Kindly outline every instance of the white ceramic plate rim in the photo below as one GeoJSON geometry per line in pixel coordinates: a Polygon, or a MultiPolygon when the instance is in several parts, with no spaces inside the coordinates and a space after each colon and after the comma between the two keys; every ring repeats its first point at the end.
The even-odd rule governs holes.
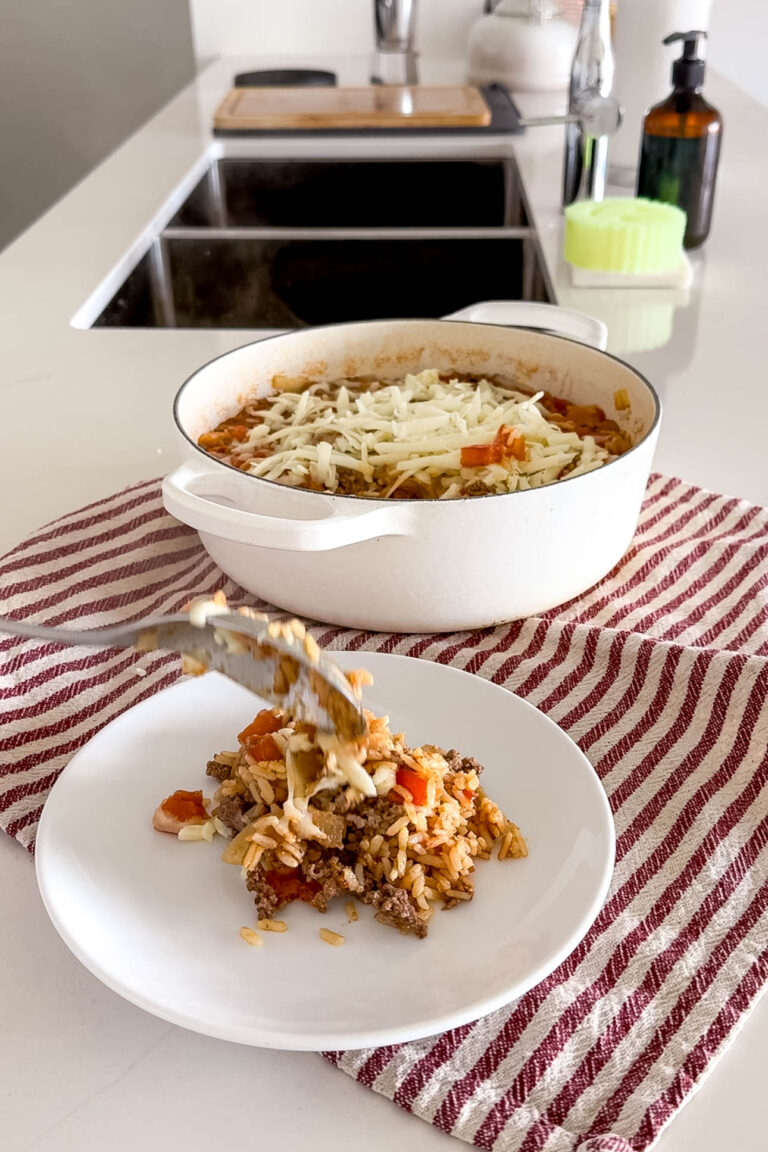
{"type": "MultiPolygon", "coordinates": [[[[611,810],[603,787],[589,760],[555,722],[524,699],[496,684],[450,666],[393,654],[342,651],[329,653],[345,667],[373,666],[380,661],[428,664],[441,675],[478,680],[489,690],[514,700],[516,705],[536,714],[537,722],[556,729],[571,746],[574,762],[578,759],[593,787],[595,812],[605,839],[605,849],[592,899],[577,926],[540,964],[533,966],[524,979],[517,979],[495,995],[481,995],[453,1011],[427,1016],[400,1027],[382,1026],[374,1030],[296,1031],[285,1034],[278,1029],[230,1026],[202,1019],[192,1012],[171,1008],[118,977],[86,948],[71,928],[58,906],[52,875],[49,871],[49,838],[55,833],[53,807],[45,806],[37,831],[35,861],[37,881],[44,907],[61,939],[85,968],[121,997],[154,1015],[179,1026],[212,1037],[253,1046],[287,1050],[318,1051],[375,1047],[425,1038],[474,1021],[517,1000],[553,972],[566,959],[586,935],[604,903],[612,877],[615,858],[615,831],[611,810]]],[[[115,718],[75,754],[53,787],[58,790],[85,751],[110,729],[150,701],[143,701],[115,718]]],[[[188,681],[182,681],[162,691],[162,695],[183,691],[188,681]]]]}

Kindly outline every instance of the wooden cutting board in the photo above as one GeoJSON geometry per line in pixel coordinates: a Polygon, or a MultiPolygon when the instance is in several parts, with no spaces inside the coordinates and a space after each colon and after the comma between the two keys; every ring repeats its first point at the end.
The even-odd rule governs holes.
{"type": "Polygon", "coordinates": [[[302,88],[294,87],[234,88],[227,95],[215,113],[214,127],[221,130],[238,130],[368,128],[484,127],[490,123],[491,113],[479,91],[472,87],[371,86],[358,88],[302,88]]]}

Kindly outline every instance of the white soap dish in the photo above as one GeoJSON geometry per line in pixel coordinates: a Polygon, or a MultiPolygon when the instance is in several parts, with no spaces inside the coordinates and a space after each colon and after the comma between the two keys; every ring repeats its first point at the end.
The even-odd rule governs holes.
{"type": "Polygon", "coordinates": [[[673,268],[664,273],[625,273],[587,269],[568,264],[571,283],[574,287],[591,288],[664,288],[687,289],[693,284],[693,269],[687,254],[683,251],[680,255],[679,263],[673,268]]]}

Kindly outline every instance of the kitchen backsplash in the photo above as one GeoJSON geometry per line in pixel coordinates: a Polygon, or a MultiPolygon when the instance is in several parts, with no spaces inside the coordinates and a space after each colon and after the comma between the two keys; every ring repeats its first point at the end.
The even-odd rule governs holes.
{"type": "MultiPolygon", "coordinates": [[[[219,55],[254,56],[274,54],[298,55],[370,53],[373,43],[373,0],[190,0],[197,56],[201,64],[219,55]]],[[[768,34],[768,0],[715,0],[707,56],[711,66],[762,102],[768,104],[768,72],[764,66],[764,47],[768,34]]],[[[418,42],[421,50],[433,56],[464,58],[470,25],[482,12],[484,0],[420,0],[418,42]]],[[[561,11],[571,19],[577,19],[582,0],[562,0],[561,11]]]]}
{"type": "MultiPolygon", "coordinates": [[[[282,4],[269,0],[190,0],[198,57],[203,60],[219,55],[254,51],[257,44],[261,53],[353,53],[370,51],[372,44],[373,0],[283,0],[282,4]]],[[[419,44],[432,55],[457,58],[465,56],[468,28],[484,11],[484,0],[419,0],[419,44]]],[[[560,15],[572,22],[579,23],[583,0],[559,0],[560,15]]]]}
{"type": "MultiPolygon", "coordinates": [[[[198,57],[203,60],[223,54],[318,53],[351,54],[371,51],[373,43],[373,0],[190,0],[198,57]]],[[[467,33],[472,23],[482,12],[484,0],[419,0],[419,44],[432,55],[447,57],[462,57],[466,51],[467,33]]]]}

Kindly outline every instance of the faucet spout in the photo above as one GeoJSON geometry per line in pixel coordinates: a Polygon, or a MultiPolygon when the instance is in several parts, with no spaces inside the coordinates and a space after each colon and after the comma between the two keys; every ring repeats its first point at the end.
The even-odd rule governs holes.
{"type": "Polygon", "coordinates": [[[569,114],[575,119],[566,126],[566,139],[563,190],[564,207],[578,199],[587,198],[602,200],[605,192],[609,132],[600,132],[597,127],[588,128],[583,121],[583,110],[590,102],[611,100],[614,78],[614,59],[610,30],[609,0],[585,0],[572,69],[569,93],[569,114]]]}
{"type": "Polygon", "coordinates": [[[374,0],[374,15],[376,48],[380,51],[407,52],[414,50],[415,34],[415,21],[417,0],[374,0]]]}
{"type": "Polygon", "coordinates": [[[415,84],[418,80],[416,63],[415,34],[417,0],[374,0],[375,51],[371,81],[378,84],[415,84]]]}

